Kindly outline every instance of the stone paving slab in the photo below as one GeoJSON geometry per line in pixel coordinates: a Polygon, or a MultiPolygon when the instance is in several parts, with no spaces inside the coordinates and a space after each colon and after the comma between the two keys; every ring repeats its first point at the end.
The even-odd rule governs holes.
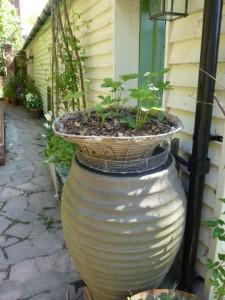
{"type": "Polygon", "coordinates": [[[44,142],[41,138],[43,131],[42,120],[32,120],[28,113],[20,107],[9,106],[5,108],[6,126],[6,164],[0,167],[0,300],[66,300],[68,292],[71,300],[83,299],[81,290],[75,292],[74,283],[80,279],[79,275],[72,263],[64,242],[60,217],[60,209],[56,200],[48,171],[48,167],[43,164],[44,156],[44,142]]]}

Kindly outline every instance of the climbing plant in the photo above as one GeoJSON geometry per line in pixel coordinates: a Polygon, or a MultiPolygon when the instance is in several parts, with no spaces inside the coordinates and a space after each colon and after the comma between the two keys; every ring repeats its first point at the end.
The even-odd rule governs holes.
{"type": "Polygon", "coordinates": [[[9,0],[0,0],[0,75],[5,75],[5,64],[4,49],[5,45],[9,45],[13,48],[11,49],[16,51],[20,49],[22,44],[22,38],[20,20],[19,16],[18,16],[15,8],[11,3],[9,0]]]}
{"type": "Polygon", "coordinates": [[[85,109],[87,107],[86,94],[87,93],[84,75],[84,63],[86,59],[84,48],[82,47],[80,39],[78,38],[81,28],[88,26],[86,22],[82,21],[81,17],[78,13],[72,14],[71,12],[70,1],[62,0],[52,0],[51,6],[52,22],[52,77],[52,89],[54,92],[53,98],[54,108],[54,112],[57,117],[61,109],[66,112],[85,109]]]}

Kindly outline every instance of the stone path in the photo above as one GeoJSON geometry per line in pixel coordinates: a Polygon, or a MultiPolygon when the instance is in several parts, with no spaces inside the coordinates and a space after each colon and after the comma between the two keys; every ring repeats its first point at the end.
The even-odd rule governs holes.
{"type": "Polygon", "coordinates": [[[7,153],[5,166],[0,167],[0,300],[66,300],[68,291],[70,296],[69,299],[81,299],[80,291],[75,296],[73,283],[80,278],[74,269],[64,243],[62,228],[60,221],[60,210],[55,198],[47,166],[43,164],[44,156],[44,143],[41,136],[43,130],[42,121],[32,120],[27,112],[20,107],[15,107],[9,106],[6,110],[6,140],[7,153]]]}

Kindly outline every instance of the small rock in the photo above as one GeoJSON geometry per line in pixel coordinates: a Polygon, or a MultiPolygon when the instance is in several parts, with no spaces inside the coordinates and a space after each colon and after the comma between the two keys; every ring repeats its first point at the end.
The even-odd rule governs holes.
{"type": "Polygon", "coordinates": [[[78,122],[74,122],[74,124],[76,127],[80,127],[80,123],[78,122]]]}
{"type": "Polygon", "coordinates": [[[107,130],[111,130],[113,127],[110,123],[106,122],[105,121],[104,126],[107,130]]]}
{"type": "Polygon", "coordinates": [[[120,128],[120,122],[116,119],[112,122],[114,123],[114,127],[118,128],[119,126],[120,128]]]}

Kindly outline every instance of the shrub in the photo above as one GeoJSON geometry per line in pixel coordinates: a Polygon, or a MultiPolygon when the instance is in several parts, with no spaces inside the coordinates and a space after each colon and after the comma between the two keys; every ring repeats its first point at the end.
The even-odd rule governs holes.
{"type": "Polygon", "coordinates": [[[73,157],[75,154],[76,146],[67,142],[60,138],[55,136],[53,131],[52,128],[53,116],[51,112],[47,113],[49,114],[45,114],[46,121],[44,124],[45,130],[45,134],[43,135],[47,142],[46,148],[45,152],[46,160],[45,162],[50,163],[54,163],[57,165],[66,172],[68,171],[72,162],[73,157]]]}
{"type": "Polygon", "coordinates": [[[27,93],[29,94],[26,94],[25,99],[26,97],[26,105],[27,109],[42,109],[42,101],[40,96],[36,94],[31,93],[27,93]]]}
{"type": "MultiPolygon", "coordinates": [[[[210,269],[211,274],[211,278],[209,282],[209,284],[213,287],[215,295],[215,300],[220,300],[224,299],[225,295],[225,250],[224,250],[217,254],[219,255],[215,261],[209,258],[207,261],[207,267],[209,271],[210,269]]],[[[224,220],[219,218],[215,218],[215,219],[205,221],[204,224],[210,228],[212,229],[212,237],[217,240],[224,244],[225,240],[225,222],[224,220]]],[[[219,199],[224,203],[225,203],[225,199],[219,199]]],[[[223,212],[224,216],[225,212],[223,212]]]]}

